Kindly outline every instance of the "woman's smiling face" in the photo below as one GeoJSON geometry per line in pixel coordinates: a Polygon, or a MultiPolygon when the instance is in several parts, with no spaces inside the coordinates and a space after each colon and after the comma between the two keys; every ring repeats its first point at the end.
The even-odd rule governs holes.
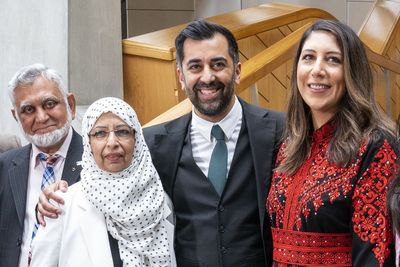
{"type": "Polygon", "coordinates": [[[99,168],[105,171],[112,172],[118,172],[124,170],[131,164],[133,157],[135,141],[135,131],[130,127],[118,116],[110,112],[101,115],[96,122],[89,134],[90,138],[90,144],[94,159],[99,168]]]}
{"type": "Polygon", "coordinates": [[[297,63],[297,83],[298,89],[304,101],[310,108],[315,130],[321,126],[336,114],[340,106],[340,102],[345,92],[345,82],[343,62],[343,55],[341,50],[334,35],[325,31],[313,31],[304,43],[299,60],[297,63]]]}

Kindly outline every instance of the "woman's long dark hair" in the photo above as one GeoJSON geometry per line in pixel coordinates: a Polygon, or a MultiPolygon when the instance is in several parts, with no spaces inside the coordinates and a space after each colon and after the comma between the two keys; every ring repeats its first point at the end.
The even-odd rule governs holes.
{"type": "Polygon", "coordinates": [[[297,84],[297,67],[304,44],[313,32],[318,31],[327,32],[334,35],[343,55],[343,63],[346,91],[340,102],[340,107],[336,117],[337,128],[329,145],[328,152],[328,159],[340,166],[347,166],[358,152],[362,141],[371,137],[372,130],[379,129],[394,134],[394,124],[391,120],[379,107],[374,97],[373,84],[373,77],[363,43],[350,27],[338,21],[330,20],[318,20],[303,34],[294,60],[291,81],[285,130],[283,140],[287,145],[284,152],[286,160],[277,169],[292,175],[304,162],[309,152],[311,145],[310,135],[313,131],[310,108],[306,105],[299,92],[297,84]]]}

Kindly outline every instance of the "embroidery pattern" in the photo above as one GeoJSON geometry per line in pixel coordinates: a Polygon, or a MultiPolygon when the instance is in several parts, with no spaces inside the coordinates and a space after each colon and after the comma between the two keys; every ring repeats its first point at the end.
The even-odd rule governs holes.
{"type": "Polygon", "coordinates": [[[396,160],[396,155],[388,142],[385,140],[383,145],[379,150],[370,166],[361,177],[356,187],[352,198],[354,207],[353,222],[353,230],[359,236],[362,241],[368,242],[374,245],[373,251],[380,265],[383,265],[385,259],[389,256],[390,252],[388,244],[392,243],[393,237],[391,231],[387,231],[386,227],[391,226],[387,219],[388,212],[386,207],[387,189],[393,173],[393,164],[396,160]]]}
{"type": "MultiPolygon", "coordinates": [[[[344,168],[331,163],[327,159],[327,152],[332,133],[334,129],[331,124],[327,124],[314,133],[310,156],[294,175],[288,176],[281,172],[275,171],[272,180],[270,192],[266,203],[274,232],[276,228],[297,233],[317,234],[318,230],[313,229],[309,223],[322,222],[325,213],[335,216],[334,212],[337,208],[352,211],[348,218],[343,218],[343,224],[338,228],[334,228],[333,232],[337,231],[358,236],[361,241],[356,244],[352,242],[352,249],[363,249],[365,254],[365,248],[373,253],[379,265],[383,265],[391,252],[391,246],[393,239],[386,203],[387,188],[394,171],[395,164],[397,157],[389,142],[385,139],[375,155],[368,155],[367,151],[368,147],[367,142],[363,143],[357,156],[350,165],[344,168]],[[369,166],[366,170],[360,176],[360,166],[369,166]],[[319,215],[321,207],[325,207],[323,212],[319,215]]],[[[282,247],[278,249],[277,245],[283,241],[274,239],[274,260],[281,262],[287,262],[288,255],[295,259],[299,258],[306,259],[325,260],[329,261],[329,257],[322,257],[320,252],[313,250],[308,252],[302,251],[297,248],[293,249],[282,247]]],[[[277,155],[277,165],[285,160],[284,154],[285,144],[283,144],[277,155]]],[[[296,239],[292,236],[288,240],[296,239]]]]}
{"type": "Polygon", "coordinates": [[[351,266],[352,264],[351,259],[352,239],[350,234],[332,234],[312,233],[292,231],[273,228],[272,233],[274,243],[273,254],[274,259],[280,262],[294,265],[317,264],[325,266],[351,266]]]}

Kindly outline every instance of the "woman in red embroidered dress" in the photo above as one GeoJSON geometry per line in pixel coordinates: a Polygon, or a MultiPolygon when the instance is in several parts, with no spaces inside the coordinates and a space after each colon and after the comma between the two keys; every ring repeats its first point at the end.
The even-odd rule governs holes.
{"type": "Polygon", "coordinates": [[[379,108],[374,98],[372,75],[364,48],[357,35],[347,26],[339,22],[322,20],[317,22],[303,35],[295,58],[291,80],[292,84],[289,100],[284,139],[277,156],[277,163],[266,204],[272,228],[274,266],[355,266],[359,267],[378,266],[394,266],[394,249],[392,229],[386,206],[387,187],[392,176],[397,156],[393,149],[394,139],[394,124],[379,108]]]}

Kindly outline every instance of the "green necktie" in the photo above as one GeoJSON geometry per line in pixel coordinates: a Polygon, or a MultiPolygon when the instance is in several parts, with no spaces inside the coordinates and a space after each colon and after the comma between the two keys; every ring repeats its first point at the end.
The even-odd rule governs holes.
{"type": "Polygon", "coordinates": [[[211,130],[211,134],[217,141],[212,153],[209,167],[208,176],[209,179],[213,185],[218,194],[221,195],[226,181],[227,163],[227,147],[225,141],[225,135],[223,131],[219,125],[214,125],[211,130]]]}

